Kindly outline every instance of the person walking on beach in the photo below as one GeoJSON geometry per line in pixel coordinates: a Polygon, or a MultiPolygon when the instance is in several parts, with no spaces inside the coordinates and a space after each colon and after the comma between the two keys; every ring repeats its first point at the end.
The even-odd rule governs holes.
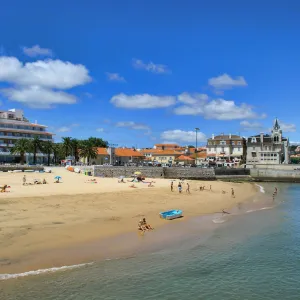
{"type": "Polygon", "coordinates": [[[178,184],[178,189],[179,193],[182,193],[182,185],[180,181],[178,184]]]}
{"type": "Polygon", "coordinates": [[[231,194],[232,198],[235,198],[235,193],[233,188],[231,188],[231,194]]]}
{"type": "Polygon", "coordinates": [[[173,181],[171,181],[171,192],[173,192],[173,181]]]}
{"type": "Polygon", "coordinates": [[[26,175],[24,175],[23,178],[23,185],[26,185],[26,175]]]}
{"type": "Polygon", "coordinates": [[[186,193],[189,193],[190,195],[190,186],[188,182],[187,184],[186,193]]]}

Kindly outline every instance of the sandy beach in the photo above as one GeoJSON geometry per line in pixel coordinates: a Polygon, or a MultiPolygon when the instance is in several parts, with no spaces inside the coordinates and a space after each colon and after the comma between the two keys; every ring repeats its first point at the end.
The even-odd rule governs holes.
{"type": "MultiPolygon", "coordinates": [[[[215,181],[211,182],[189,181],[191,194],[186,193],[186,183],[183,184],[183,193],[179,194],[177,188],[178,180],[174,181],[174,192],[169,191],[171,180],[165,179],[146,179],[146,181],[154,181],[154,187],[150,187],[145,183],[135,183],[136,188],[130,188],[131,183],[125,179],[126,183],[119,183],[117,178],[97,178],[69,172],[62,168],[54,168],[52,173],[0,173],[0,186],[6,184],[10,186],[7,193],[0,193],[0,273],[7,273],[31,270],[33,266],[18,264],[29,257],[36,256],[52,249],[60,249],[120,235],[129,232],[137,232],[137,222],[145,216],[148,222],[159,231],[161,226],[170,222],[160,219],[159,212],[171,209],[182,209],[185,217],[171,222],[183,222],[190,217],[219,212],[223,209],[228,209],[253,197],[258,190],[255,185],[248,183],[230,183],[215,181]],[[44,185],[23,185],[22,177],[26,174],[28,184],[36,179],[41,180],[45,179],[48,183],[44,185]],[[62,176],[62,183],[54,183],[54,176],[62,176]],[[235,192],[235,197],[231,197],[231,187],[235,192]],[[206,186],[204,191],[199,190],[199,186],[206,186]],[[97,183],[92,183],[90,179],[96,179],[97,183]]],[[[47,261],[47,257],[40,256],[38,266],[42,268],[52,266],[54,261],[47,261]]],[[[58,260],[54,263],[64,264],[58,260]]]]}

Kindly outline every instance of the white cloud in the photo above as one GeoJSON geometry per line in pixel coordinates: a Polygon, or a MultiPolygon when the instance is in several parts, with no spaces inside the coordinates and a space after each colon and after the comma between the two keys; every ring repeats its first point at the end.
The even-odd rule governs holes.
{"type": "Polygon", "coordinates": [[[133,59],[133,66],[137,69],[143,69],[147,71],[159,74],[168,73],[170,73],[170,71],[166,65],[160,64],[155,64],[152,62],[146,63],[141,60],[137,59],[133,59]]]}
{"type": "Polygon", "coordinates": [[[91,79],[85,66],[78,64],[77,65],[59,60],[40,60],[24,64],[14,57],[1,56],[0,59],[0,82],[4,82],[13,85],[10,87],[0,90],[0,92],[9,98],[10,100],[20,102],[34,108],[48,108],[55,104],[71,104],[76,103],[76,97],[60,90],[68,89],[88,83],[91,79]]]}
{"type": "Polygon", "coordinates": [[[294,141],[290,141],[290,145],[300,145],[300,142],[294,141]]]}
{"type": "Polygon", "coordinates": [[[60,60],[40,60],[33,62],[26,63],[24,64],[14,57],[0,57],[0,81],[11,83],[24,86],[30,86],[34,85],[41,86],[46,88],[67,89],[88,83],[91,79],[85,66],[78,64],[73,64],[69,62],[65,62],[60,60]]]}
{"type": "Polygon", "coordinates": [[[176,97],[172,96],[156,96],[147,94],[133,95],[127,95],[122,93],[117,95],[116,95],[111,98],[110,102],[117,107],[120,107],[130,109],[144,109],[159,108],[163,108],[171,106],[175,104],[176,102],[176,97]]]}
{"type": "Polygon", "coordinates": [[[244,131],[245,130],[249,131],[254,130],[258,130],[263,129],[263,125],[261,123],[257,122],[250,122],[245,120],[245,121],[240,122],[240,124],[244,131]]]}
{"type": "MultiPolygon", "coordinates": [[[[161,133],[161,139],[164,140],[169,141],[169,143],[179,142],[188,143],[192,143],[196,141],[196,132],[194,131],[185,131],[177,129],[175,130],[168,130],[161,133]]],[[[197,134],[197,138],[198,142],[206,142],[207,140],[207,138],[205,134],[201,132],[198,132],[197,134]]]]}
{"type": "Polygon", "coordinates": [[[1,90],[2,94],[10,100],[19,102],[27,105],[32,108],[50,108],[56,104],[72,104],[76,103],[77,99],[76,97],[70,94],[60,91],[55,91],[50,89],[46,89],[38,86],[28,86],[30,87],[10,88],[6,88],[1,90]]]}
{"type": "Polygon", "coordinates": [[[31,47],[24,47],[22,48],[25,55],[32,57],[41,56],[52,56],[53,54],[52,50],[47,48],[41,48],[39,45],[35,45],[31,47]]]}
{"type": "Polygon", "coordinates": [[[118,122],[114,125],[117,127],[123,127],[136,130],[150,130],[150,127],[144,124],[137,123],[130,121],[126,121],[128,122],[118,122]]]}
{"type": "Polygon", "coordinates": [[[294,124],[290,124],[279,122],[280,128],[282,129],[283,133],[286,132],[296,132],[296,125],[294,124]]]}
{"type": "Polygon", "coordinates": [[[106,72],[106,77],[107,75],[108,80],[113,81],[115,81],[126,82],[125,78],[120,75],[121,74],[116,73],[112,73],[106,72]]]}
{"type": "Polygon", "coordinates": [[[221,99],[215,99],[210,101],[207,95],[199,94],[192,94],[184,93],[178,96],[178,101],[182,102],[187,104],[185,105],[174,108],[174,113],[178,115],[200,115],[207,119],[228,120],[242,119],[261,118],[266,115],[258,115],[253,111],[251,106],[244,103],[237,105],[234,101],[221,99]]]}
{"type": "Polygon", "coordinates": [[[104,132],[104,128],[97,128],[96,131],[99,132],[104,132]]]}
{"type": "Polygon", "coordinates": [[[226,74],[221,75],[217,77],[210,78],[208,81],[208,84],[213,87],[217,89],[230,89],[234,87],[240,87],[247,86],[247,83],[243,76],[239,76],[235,78],[233,78],[229,75],[225,73],[226,74]]]}
{"type": "Polygon", "coordinates": [[[59,132],[68,132],[73,131],[71,130],[75,127],[79,127],[79,124],[72,124],[68,126],[63,126],[57,129],[56,131],[59,132]]]}

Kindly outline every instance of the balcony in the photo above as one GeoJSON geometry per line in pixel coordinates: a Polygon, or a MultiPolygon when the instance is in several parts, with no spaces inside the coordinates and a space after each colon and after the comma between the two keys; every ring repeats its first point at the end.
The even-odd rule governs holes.
{"type": "MultiPolygon", "coordinates": [[[[30,137],[14,136],[4,135],[0,135],[0,139],[16,140],[24,138],[27,139],[32,139],[35,137],[30,137]]],[[[53,141],[52,137],[48,139],[49,138],[42,137],[44,138],[40,138],[41,141],[53,141]]]]}

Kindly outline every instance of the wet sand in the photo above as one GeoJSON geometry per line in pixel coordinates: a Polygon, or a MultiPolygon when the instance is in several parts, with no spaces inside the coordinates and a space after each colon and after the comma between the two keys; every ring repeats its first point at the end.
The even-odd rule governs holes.
{"type": "MultiPolygon", "coordinates": [[[[114,178],[97,178],[97,184],[87,182],[91,177],[68,172],[63,169],[56,169],[54,174],[27,174],[27,181],[37,178],[45,179],[50,183],[46,185],[22,186],[22,179],[23,173],[0,173],[0,180],[2,184],[6,183],[11,186],[10,192],[0,194],[0,273],[13,273],[68,264],[75,264],[88,261],[96,257],[103,258],[110,254],[116,256],[129,253],[134,248],[145,247],[150,248],[160,241],[166,243],[166,237],[173,234],[175,226],[181,227],[184,221],[194,216],[199,216],[219,212],[223,209],[227,210],[252,198],[258,192],[258,187],[249,183],[203,182],[195,181],[189,181],[191,194],[185,193],[185,183],[183,187],[183,193],[179,194],[176,188],[178,181],[174,181],[174,192],[170,191],[170,180],[162,179],[154,179],[154,187],[149,188],[147,184],[135,183],[137,188],[129,188],[130,183],[120,183],[114,178]],[[159,212],[171,209],[182,209],[184,213],[184,218],[169,222],[159,218],[159,212]],[[155,227],[155,231],[146,233],[144,237],[137,233],[137,223],[144,215],[150,224],[155,227]],[[55,184],[52,178],[57,175],[62,176],[63,183],[55,184]],[[235,198],[231,197],[231,187],[235,189],[235,198]],[[200,185],[205,185],[205,191],[199,191],[200,185]],[[172,226],[160,227],[171,222],[172,226]],[[212,192],[208,189],[212,184],[212,192]]],[[[176,234],[183,231],[175,229],[176,234]]]]}

